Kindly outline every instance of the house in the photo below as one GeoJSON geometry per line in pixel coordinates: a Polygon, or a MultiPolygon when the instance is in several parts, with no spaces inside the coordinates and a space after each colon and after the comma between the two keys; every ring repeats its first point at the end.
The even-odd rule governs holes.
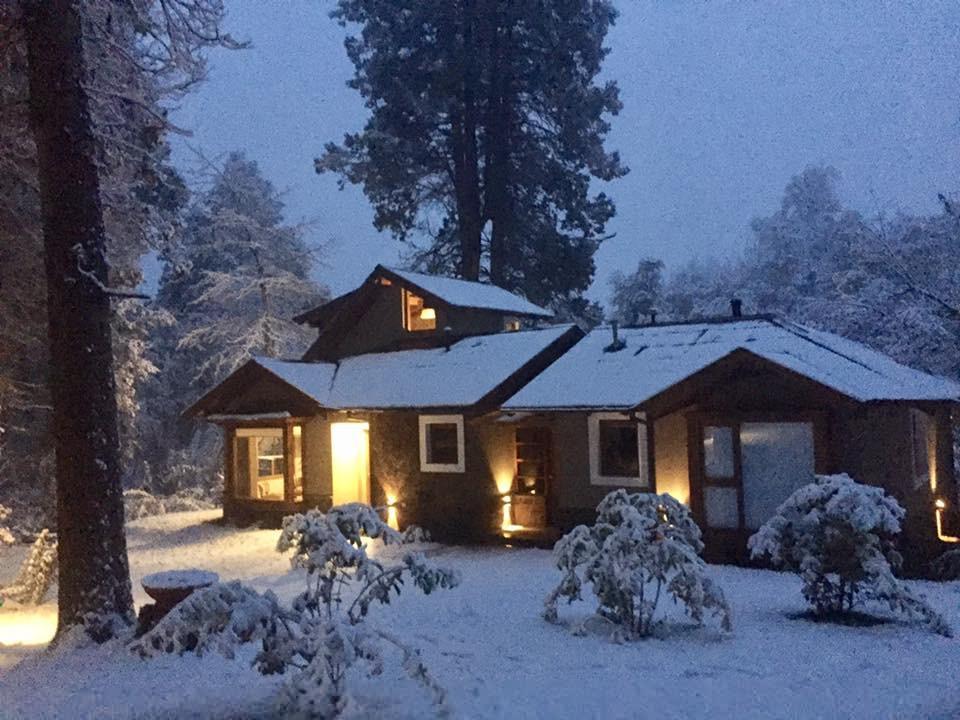
{"type": "Polygon", "coordinates": [[[767,316],[732,316],[695,322],[597,328],[586,334],[573,325],[544,325],[551,313],[497,287],[378,266],[359,288],[297,318],[318,329],[318,338],[299,362],[255,357],[199,400],[188,412],[222,426],[225,433],[225,517],[234,522],[278,521],[283,515],[310,507],[362,500],[386,507],[391,523],[419,523],[445,539],[480,539],[494,535],[548,537],[590,518],[600,498],[616,486],[669,493],[690,505],[713,558],[743,560],[747,538],[793,489],[810,481],[814,473],[843,472],[892,492],[909,511],[904,540],[918,559],[938,552],[958,534],[951,417],[960,396],[960,385],[910,369],[849,340],[767,316]]]}

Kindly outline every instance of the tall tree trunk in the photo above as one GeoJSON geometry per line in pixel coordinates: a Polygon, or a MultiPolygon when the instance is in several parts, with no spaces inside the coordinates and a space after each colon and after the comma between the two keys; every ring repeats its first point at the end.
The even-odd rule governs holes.
{"type": "Polygon", "coordinates": [[[476,32],[476,9],[473,0],[464,0],[462,13],[462,46],[460,50],[460,60],[462,80],[459,117],[455,118],[453,126],[454,176],[458,221],[458,235],[461,255],[460,274],[464,279],[479,281],[481,257],[481,237],[483,225],[477,142],[477,113],[476,32]]]}
{"type": "Polygon", "coordinates": [[[494,12],[489,13],[490,58],[487,65],[490,70],[489,89],[490,95],[487,103],[484,189],[485,215],[491,222],[490,261],[490,280],[495,285],[507,287],[509,264],[508,256],[511,219],[511,202],[508,184],[510,163],[512,115],[511,80],[511,19],[507,17],[499,0],[493,0],[494,12]]]}
{"type": "Polygon", "coordinates": [[[25,19],[29,68],[30,118],[37,149],[47,283],[53,430],[56,448],[57,510],[59,557],[59,631],[82,623],[93,638],[102,641],[113,635],[121,624],[132,622],[133,610],[125,538],[118,442],[117,413],[111,343],[111,298],[108,289],[108,267],[96,143],[87,93],[83,35],[83,4],[77,0],[30,0],[25,19]]]}

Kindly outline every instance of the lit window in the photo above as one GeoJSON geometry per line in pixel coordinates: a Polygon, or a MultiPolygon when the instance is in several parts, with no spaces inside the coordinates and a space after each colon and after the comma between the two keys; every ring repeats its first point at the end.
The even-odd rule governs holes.
{"type": "Polygon", "coordinates": [[[424,299],[406,290],[402,290],[404,329],[415,332],[422,331],[435,330],[437,321],[436,310],[431,307],[426,307],[424,299]]]}
{"type": "Polygon", "coordinates": [[[514,317],[507,317],[504,321],[504,330],[510,332],[519,331],[521,327],[520,320],[514,317]]]}
{"type": "Polygon", "coordinates": [[[433,416],[419,416],[421,470],[425,472],[464,472],[464,432],[463,417],[459,415],[437,415],[433,416]]]}
{"type": "MultiPolygon", "coordinates": [[[[285,478],[287,457],[284,448],[284,428],[240,428],[235,431],[234,444],[234,495],[239,498],[273,501],[285,500],[285,478]]],[[[296,501],[302,499],[302,430],[300,426],[290,428],[293,453],[291,470],[293,475],[295,496],[289,499],[296,501]]]]}
{"type": "Polygon", "coordinates": [[[593,413],[588,419],[588,435],[590,450],[590,471],[592,484],[646,487],[648,483],[648,471],[646,425],[619,413],[593,413]]]}

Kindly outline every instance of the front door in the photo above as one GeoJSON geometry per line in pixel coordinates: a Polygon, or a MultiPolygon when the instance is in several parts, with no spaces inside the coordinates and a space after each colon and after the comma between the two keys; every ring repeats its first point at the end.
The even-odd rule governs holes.
{"type": "Polygon", "coordinates": [[[331,422],[331,453],[333,506],[355,502],[370,503],[369,427],[368,422],[331,422]]]}
{"type": "Polygon", "coordinates": [[[816,460],[815,421],[805,418],[787,421],[745,418],[732,421],[710,416],[697,424],[699,431],[699,519],[707,534],[716,537],[728,537],[739,545],[747,535],[757,529],[773,516],[781,503],[798,488],[814,481],[816,460]]]}

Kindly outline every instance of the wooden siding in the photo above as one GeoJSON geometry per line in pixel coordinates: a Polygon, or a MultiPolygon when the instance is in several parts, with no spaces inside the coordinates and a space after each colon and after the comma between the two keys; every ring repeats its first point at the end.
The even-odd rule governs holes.
{"type": "MultiPolygon", "coordinates": [[[[439,298],[425,296],[426,305],[436,310],[436,330],[408,331],[403,327],[403,304],[401,292],[404,286],[400,281],[392,281],[391,285],[381,285],[369,282],[353,300],[340,310],[339,316],[331,321],[305,355],[303,359],[332,361],[353,355],[394,350],[409,346],[435,346],[451,339],[504,331],[505,318],[514,316],[510,313],[476,308],[464,308],[450,305],[439,298]]],[[[424,293],[409,285],[409,291],[424,298],[424,293]]]]}

